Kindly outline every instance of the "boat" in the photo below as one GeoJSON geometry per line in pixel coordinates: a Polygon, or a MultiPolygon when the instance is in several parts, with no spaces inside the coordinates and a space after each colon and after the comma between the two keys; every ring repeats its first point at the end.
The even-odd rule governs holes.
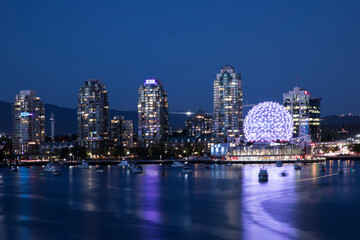
{"type": "Polygon", "coordinates": [[[83,169],[89,169],[90,167],[90,165],[84,160],[82,160],[82,163],[78,165],[78,168],[83,169]]]}
{"type": "Polygon", "coordinates": [[[282,167],[283,163],[282,161],[276,161],[276,167],[282,167]]]}
{"type": "Polygon", "coordinates": [[[232,164],[233,163],[229,162],[225,165],[228,166],[232,166],[232,164]]]}
{"type": "Polygon", "coordinates": [[[341,167],[340,166],[338,173],[339,174],[343,174],[344,172],[343,168],[341,167]]]}
{"type": "Polygon", "coordinates": [[[326,170],[326,166],[323,164],[321,164],[320,169],[321,172],[325,172],[326,170]]]}
{"type": "Polygon", "coordinates": [[[121,161],[118,165],[119,166],[124,167],[129,166],[129,162],[126,160],[121,161]]]}
{"type": "Polygon", "coordinates": [[[294,168],[296,170],[301,170],[301,166],[297,163],[295,163],[294,168]]]}
{"type": "Polygon", "coordinates": [[[18,171],[18,167],[14,165],[11,166],[9,171],[14,172],[14,171],[18,171]]]}
{"type": "Polygon", "coordinates": [[[210,169],[210,165],[209,164],[205,164],[205,168],[208,169],[210,169]]]}
{"type": "Polygon", "coordinates": [[[39,168],[37,166],[33,165],[31,168],[31,170],[38,170],[39,168]]]}
{"type": "Polygon", "coordinates": [[[171,166],[172,167],[184,167],[184,163],[182,163],[178,161],[174,161],[171,166]]]}
{"type": "Polygon", "coordinates": [[[142,167],[139,165],[133,165],[130,169],[131,172],[134,173],[142,173],[143,171],[142,167]]]}
{"type": "Polygon", "coordinates": [[[268,180],[268,175],[267,168],[266,170],[263,166],[262,170],[261,168],[258,175],[259,181],[260,182],[267,182],[268,180]]]}
{"type": "Polygon", "coordinates": [[[44,171],[47,172],[53,172],[58,169],[56,167],[54,164],[54,163],[50,162],[46,164],[44,168],[44,171]]]}
{"type": "Polygon", "coordinates": [[[287,177],[287,172],[286,171],[282,171],[281,174],[281,176],[285,177],[286,175],[287,177]]]}
{"type": "Polygon", "coordinates": [[[54,176],[60,176],[61,175],[61,171],[59,170],[54,170],[53,173],[54,176]]]}
{"type": "Polygon", "coordinates": [[[192,169],[187,165],[185,165],[182,170],[182,173],[188,174],[186,173],[192,173],[192,169]]]}
{"type": "Polygon", "coordinates": [[[100,166],[96,168],[95,171],[96,172],[104,172],[104,171],[103,167],[100,166]]]}

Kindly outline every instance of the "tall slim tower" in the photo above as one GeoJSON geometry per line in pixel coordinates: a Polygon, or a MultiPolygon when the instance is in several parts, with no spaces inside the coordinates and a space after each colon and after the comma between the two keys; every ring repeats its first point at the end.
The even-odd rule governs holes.
{"type": "Polygon", "coordinates": [[[309,136],[311,141],[320,141],[320,108],[321,98],[313,98],[310,93],[306,90],[302,89],[298,87],[295,87],[294,90],[283,94],[283,102],[284,106],[290,113],[292,115],[294,124],[293,129],[293,137],[304,137],[309,136]]]}
{"type": "Polygon", "coordinates": [[[52,113],[51,116],[51,118],[49,119],[51,123],[51,140],[54,141],[55,129],[55,122],[54,113],[52,113]]]}
{"type": "Polygon", "coordinates": [[[160,80],[156,79],[146,79],[144,83],[140,86],[139,90],[138,113],[138,137],[139,145],[147,147],[148,146],[154,144],[164,143],[167,139],[169,130],[168,115],[168,106],[167,93],[164,89],[163,84],[160,80]]]}
{"type": "Polygon", "coordinates": [[[242,84],[241,75],[236,73],[233,67],[228,66],[224,66],[216,77],[214,81],[214,114],[213,118],[214,124],[213,130],[215,143],[223,143],[228,142],[240,136],[242,131],[242,103],[243,99],[242,94],[242,84]]]}
{"type": "Polygon", "coordinates": [[[13,124],[13,148],[15,154],[30,154],[37,153],[40,143],[40,142],[45,140],[45,109],[44,102],[42,102],[40,98],[36,96],[36,92],[31,90],[21,90],[20,94],[16,95],[15,101],[12,106],[13,124]]]}
{"type": "Polygon", "coordinates": [[[91,79],[84,82],[79,91],[78,110],[78,140],[81,145],[86,147],[94,151],[100,151],[103,149],[105,142],[108,138],[109,132],[109,109],[108,94],[104,84],[96,79],[91,79]]]}

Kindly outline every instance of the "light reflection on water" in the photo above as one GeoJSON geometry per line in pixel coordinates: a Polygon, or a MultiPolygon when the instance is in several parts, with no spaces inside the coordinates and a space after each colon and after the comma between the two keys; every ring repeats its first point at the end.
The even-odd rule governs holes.
{"type": "Polygon", "coordinates": [[[168,165],[143,165],[144,174],[133,174],[123,167],[114,166],[104,167],[104,173],[95,173],[95,167],[89,169],[82,169],[63,167],[61,176],[56,176],[46,173],[40,177],[40,171],[22,168],[16,173],[7,172],[7,169],[0,169],[0,173],[4,176],[4,186],[0,187],[0,239],[113,239],[118,237],[120,232],[123,239],[181,239],[188,238],[211,239],[317,239],[329,238],[334,239],[360,233],[355,224],[360,218],[352,213],[360,209],[360,191],[356,184],[360,181],[360,175],[355,170],[360,168],[360,162],[344,161],[327,162],[327,169],[325,173],[320,172],[320,164],[307,164],[299,171],[294,170],[293,164],[285,164],[280,168],[273,165],[265,165],[269,173],[269,183],[258,183],[259,165],[236,165],[230,166],[218,165],[206,170],[203,164],[192,165],[194,174],[181,174],[181,168],[173,168],[168,165]],[[340,166],[344,167],[344,175],[336,175],[340,166]],[[344,231],[336,231],[334,219],[344,231]],[[285,169],[289,175],[281,178],[280,173],[285,169]]]}

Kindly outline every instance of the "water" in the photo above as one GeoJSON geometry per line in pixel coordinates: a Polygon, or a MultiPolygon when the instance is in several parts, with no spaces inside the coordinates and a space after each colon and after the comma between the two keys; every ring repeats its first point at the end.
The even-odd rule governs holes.
{"type": "Polygon", "coordinates": [[[95,166],[90,169],[82,169],[63,167],[61,176],[53,176],[47,173],[40,177],[41,171],[21,168],[19,172],[8,172],[6,168],[0,170],[4,178],[4,184],[0,189],[0,239],[27,239],[32,240],[65,239],[289,239],[360,239],[360,221],[360,162],[346,161],[327,161],[327,170],[325,174],[320,172],[319,164],[304,165],[301,171],[294,170],[292,163],[279,168],[274,165],[268,165],[269,183],[259,183],[257,177],[260,165],[249,165],[217,166],[206,170],[203,164],[193,165],[194,173],[187,175],[181,174],[181,168],[173,168],[168,165],[143,165],[144,173],[139,175],[130,173],[126,168],[115,166],[104,167],[104,173],[95,173],[95,166]],[[344,167],[344,175],[337,174],[340,165],[344,167]],[[288,177],[281,177],[280,174],[286,168],[288,177]]]}

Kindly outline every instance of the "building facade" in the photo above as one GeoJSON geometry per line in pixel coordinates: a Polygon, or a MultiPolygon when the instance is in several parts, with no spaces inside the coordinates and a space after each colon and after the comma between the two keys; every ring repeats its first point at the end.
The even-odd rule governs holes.
{"type": "Polygon", "coordinates": [[[289,111],[293,118],[293,138],[304,137],[304,138],[309,137],[309,141],[315,142],[320,140],[320,108],[321,98],[312,98],[310,93],[306,90],[302,89],[298,87],[295,87],[294,90],[283,94],[283,103],[285,108],[289,111]]]}
{"type": "Polygon", "coordinates": [[[167,139],[169,133],[168,112],[168,106],[167,93],[165,90],[161,81],[157,79],[146,79],[144,83],[140,86],[139,90],[138,113],[138,138],[139,146],[147,147],[153,144],[165,143],[167,139]]]}
{"type": "Polygon", "coordinates": [[[15,154],[33,154],[37,153],[39,149],[40,143],[45,140],[45,107],[44,103],[40,98],[36,96],[36,92],[29,90],[23,90],[16,96],[15,101],[12,107],[12,116],[13,122],[12,126],[13,130],[13,150],[15,154]]]}
{"type": "Polygon", "coordinates": [[[109,137],[109,109],[108,94],[104,84],[96,79],[92,79],[84,82],[79,91],[78,108],[77,115],[78,113],[78,141],[82,147],[84,146],[94,151],[101,151],[109,137]]]}
{"type": "Polygon", "coordinates": [[[132,148],[134,147],[133,138],[133,121],[131,120],[125,120],[123,116],[116,116],[111,120],[110,131],[110,135],[112,140],[114,141],[114,145],[120,147],[128,148],[132,148]]]}
{"type": "Polygon", "coordinates": [[[214,106],[213,125],[213,129],[214,139],[215,143],[223,143],[230,142],[242,135],[242,115],[243,111],[242,106],[243,99],[242,94],[242,84],[241,75],[235,72],[234,68],[228,66],[224,66],[216,77],[214,81],[214,106]]]}
{"type": "Polygon", "coordinates": [[[186,122],[186,133],[187,137],[194,137],[198,138],[202,137],[211,138],[212,134],[212,117],[208,114],[201,110],[199,110],[199,111],[191,116],[190,116],[186,122]]]}

